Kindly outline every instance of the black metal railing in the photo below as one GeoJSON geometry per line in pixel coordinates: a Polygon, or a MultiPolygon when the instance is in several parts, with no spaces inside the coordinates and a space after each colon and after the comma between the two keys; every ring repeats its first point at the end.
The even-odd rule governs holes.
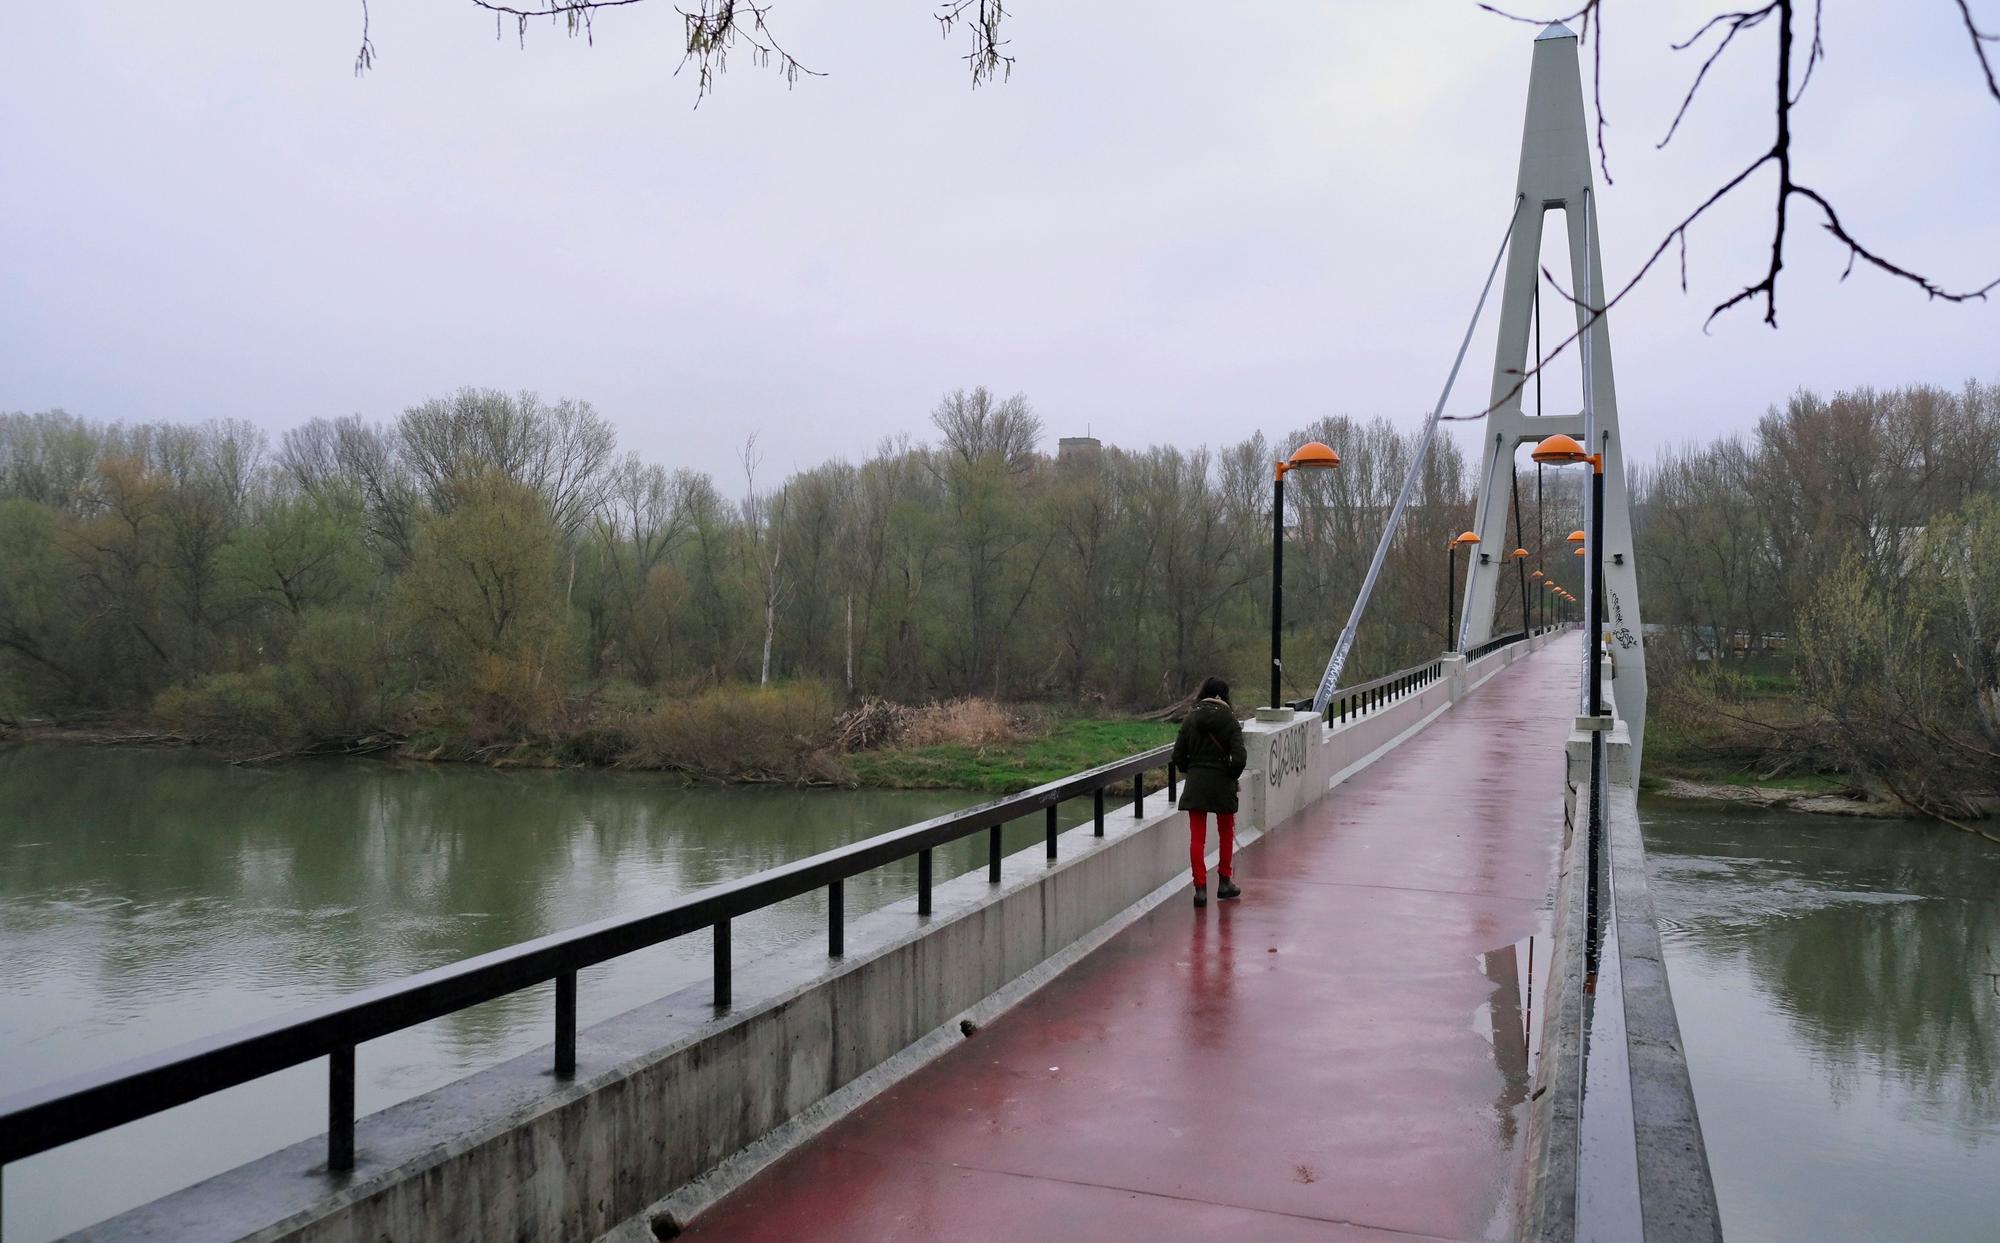
{"type": "MultiPolygon", "coordinates": [[[[1363,717],[1437,681],[1443,675],[1443,662],[1440,658],[1421,665],[1414,666],[1365,682],[1337,690],[1328,703],[1324,718],[1329,725],[1363,717]]],[[[1303,699],[1288,705],[1297,710],[1311,710],[1313,700],[1303,699]]]]}
{"type": "MultiPolygon", "coordinates": [[[[1368,714],[1415,691],[1420,690],[1443,677],[1443,657],[1423,664],[1414,666],[1350,687],[1339,689],[1328,703],[1325,719],[1329,724],[1342,723],[1368,714]]],[[[1476,659],[1502,647],[1553,630],[1552,626],[1497,636],[1466,653],[1467,660],[1476,659]]],[[[1299,699],[1286,705],[1296,710],[1311,710],[1312,699],[1299,699]]]]}
{"type": "Polygon", "coordinates": [[[1106,792],[1130,779],[1133,815],[1143,818],[1147,772],[1165,769],[1168,798],[1178,793],[1170,746],[1163,746],[998,800],[954,812],[686,895],[648,913],[607,919],[539,938],[73,1078],[0,1099],[0,1166],[306,1062],[329,1059],[328,1169],[351,1170],[354,1161],[355,1047],[365,1042],[551,981],[555,982],[553,1067],[560,1078],[576,1072],[576,991],[578,972],[629,953],[707,929],[713,934],[713,1003],[719,1012],[731,1006],[731,920],[824,888],[828,896],[828,956],[844,955],[844,880],[916,855],[918,915],[931,913],[934,849],[985,831],[988,835],[988,882],[1001,882],[1001,827],[1042,810],[1048,859],[1058,857],[1058,806],[1074,797],[1092,797],[1095,837],[1105,836],[1106,792]]]}
{"type": "Polygon", "coordinates": [[[1468,660],[1476,660],[1498,649],[1523,640],[1529,637],[1530,631],[1521,631],[1493,637],[1464,653],[1468,660]]]}

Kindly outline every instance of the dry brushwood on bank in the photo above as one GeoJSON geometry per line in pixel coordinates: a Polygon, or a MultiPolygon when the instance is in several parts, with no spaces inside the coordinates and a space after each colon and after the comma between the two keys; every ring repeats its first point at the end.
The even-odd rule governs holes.
{"type": "Polygon", "coordinates": [[[976,697],[966,697],[915,707],[896,704],[879,698],[865,700],[839,717],[835,733],[837,751],[853,752],[901,747],[913,749],[936,746],[964,746],[977,748],[1009,744],[1036,730],[1036,722],[993,701],[976,697]]]}
{"type": "Polygon", "coordinates": [[[877,749],[895,744],[901,740],[910,728],[912,708],[880,698],[869,698],[842,714],[836,725],[835,748],[844,753],[877,749]]]}

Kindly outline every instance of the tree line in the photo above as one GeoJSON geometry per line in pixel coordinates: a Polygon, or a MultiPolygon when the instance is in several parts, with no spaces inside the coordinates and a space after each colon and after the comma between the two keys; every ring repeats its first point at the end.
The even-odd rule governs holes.
{"type": "Polygon", "coordinates": [[[1749,432],[1669,451],[1634,477],[1634,511],[1643,599],[1648,621],[1663,626],[1649,638],[1649,661],[1667,694],[1666,708],[1712,714],[1735,672],[1763,660],[1794,677],[1798,710],[1783,720],[1757,722],[1759,763],[1771,775],[1792,767],[1831,769],[1863,779],[1914,808],[1955,821],[1981,811],[1982,796],[2000,793],[2000,385],[1967,384],[1956,390],[1924,385],[1889,391],[1856,390],[1825,398],[1803,390],[1767,412],[1749,432]]]}
{"type": "MultiPolygon", "coordinates": [[[[577,697],[611,685],[663,694],[744,683],[813,680],[849,695],[916,701],[964,695],[1051,699],[1135,709],[1174,702],[1210,672],[1261,687],[1267,665],[1272,445],[1260,434],[1223,446],[1124,448],[1083,443],[1052,453],[1028,399],[978,388],[946,394],[930,414],[932,437],[886,439],[868,456],[769,478],[753,438],[741,451],[742,477],[724,482],[620,452],[613,426],[587,402],[471,388],[418,404],[391,422],[319,418],[273,439],[248,422],[105,424],[60,412],[0,415],[0,702],[11,716],[140,713],[199,701],[256,735],[263,716],[279,716],[306,734],[350,734],[425,713],[493,731],[533,729],[577,697]]],[[[1338,445],[1342,469],[1294,476],[1288,487],[1288,688],[1309,694],[1417,444],[1384,419],[1321,418],[1285,439],[1338,445]]],[[[1355,655],[1355,677],[1416,662],[1444,645],[1445,542],[1469,514],[1464,460],[1444,441],[1432,452],[1355,655]]]]}
{"type": "MultiPolygon", "coordinates": [[[[580,727],[600,702],[653,703],[740,685],[810,682],[841,698],[916,702],[975,694],[1126,710],[1172,704],[1210,672],[1232,678],[1248,706],[1267,681],[1272,461],[1308,439],[1340,449],[1339,470],[1293,473],[1286,488],[1287,694],[1309,693],[1354,596],[1418,441],[1385,420],[1329,416],[1269,442],[1261,433],[1217,447],[1053,445],[1027,399],[978,388],[947,393],[931,412],[929,436],[885,439],[870,455],[771,478],[752,438],[730,481],[621,453],[613,426],[587,402],[471,388],[410,407],[394,420],[316,419],[273,438],[247,422],[104,424],[57,411],[0,417],[0,713],[13,718],[161,717],[213,735],[283,743],[432,724],[475,739],[580,727]]],[[[1991,514],[2000,472],[2000,386],[1793,395],[1746,433],[1667,452],[1634,473],[1635,529],[1651,655],[1669,686],[1681,668],[1778,654],[1848,720],[1922,689],[1909,729],[1993,748],[2000,525],[1991,514]]],[[[1361,633],[1348,681],[1418,662],[1446,647],[1447,541],[1471,519],[1470,472],[1448,438],[1433,446],[1361,633]]],[[[1582,521],[1573,480],[1520,472],[1519,525],[1505,536],[1559,583],[1582,594],[1565,535],[1582,521]]],[[[1503,575],[1496,629],[1519,627],[1518,575],[1503,575]]],[[[1549,601],[1529,583],[1532,622],[1549,601]]],[[[1874,745],[1848,739],[1849,763],[1874,745]]]]}

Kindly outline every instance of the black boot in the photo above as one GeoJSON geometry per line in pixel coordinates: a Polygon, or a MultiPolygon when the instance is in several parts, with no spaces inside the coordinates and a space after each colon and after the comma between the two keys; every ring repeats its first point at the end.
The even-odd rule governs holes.
{"type": "Polygon", "coordinates": [[[1195,885],[1193,892],[1193,905],[1197,908],[1204,908],[1207,903],[1206,885],[1195,885]]]}
{"type": "Polygon", "coordinates": [[[1217,891],[1217,899],[1235,899],[1240,897],[1241,891],[1234,883],[1232,877],[1224,876],[1220,879],[1217,891]]]}

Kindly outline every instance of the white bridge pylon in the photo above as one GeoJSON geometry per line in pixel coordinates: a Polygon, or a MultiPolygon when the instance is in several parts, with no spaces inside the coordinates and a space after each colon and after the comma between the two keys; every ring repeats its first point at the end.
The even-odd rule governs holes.
{"type": "MultiPolygon", "coordinates": [[[[1617,675],[1611,681],[1618,712],[1629,723],[1635,769],[1640,757],[1646,698],[1643,642],[1627,487],[1606,316],[1592,324],[1589,306],[1603,302],[1604,285],[1576,36],[1560,23],[1546,28],[1535,40],[1519,168],[1517,209],[1509,239],[1493,371],[1473,529],[1479,537],[1465,585],[1459,651],[1493,638],[1500,575],[1515,575],[1509,524],[1518,447],[1558,433],[1572,435],[1590,451],[1604,453],[1604,630],[1610,634],[1617,675]],[[1583,369],[1585,412],[1537,417],[1523,413],[1524,375],[1535,364],[1529,346],[1546,212],[1562,209],[1567,229],[1576,325],[1585,334],[1569,351],[1583,369]]],[[[1549,568],[1572,554],[1561,533],[1550,530],[1542,558],[1549,568]]],[[[1517,619],[1499,619],[1506,632],[1518,625],[1517,619]]],[[[1570,468],[1584,487],[1583,468],[1570,468]]]]}

